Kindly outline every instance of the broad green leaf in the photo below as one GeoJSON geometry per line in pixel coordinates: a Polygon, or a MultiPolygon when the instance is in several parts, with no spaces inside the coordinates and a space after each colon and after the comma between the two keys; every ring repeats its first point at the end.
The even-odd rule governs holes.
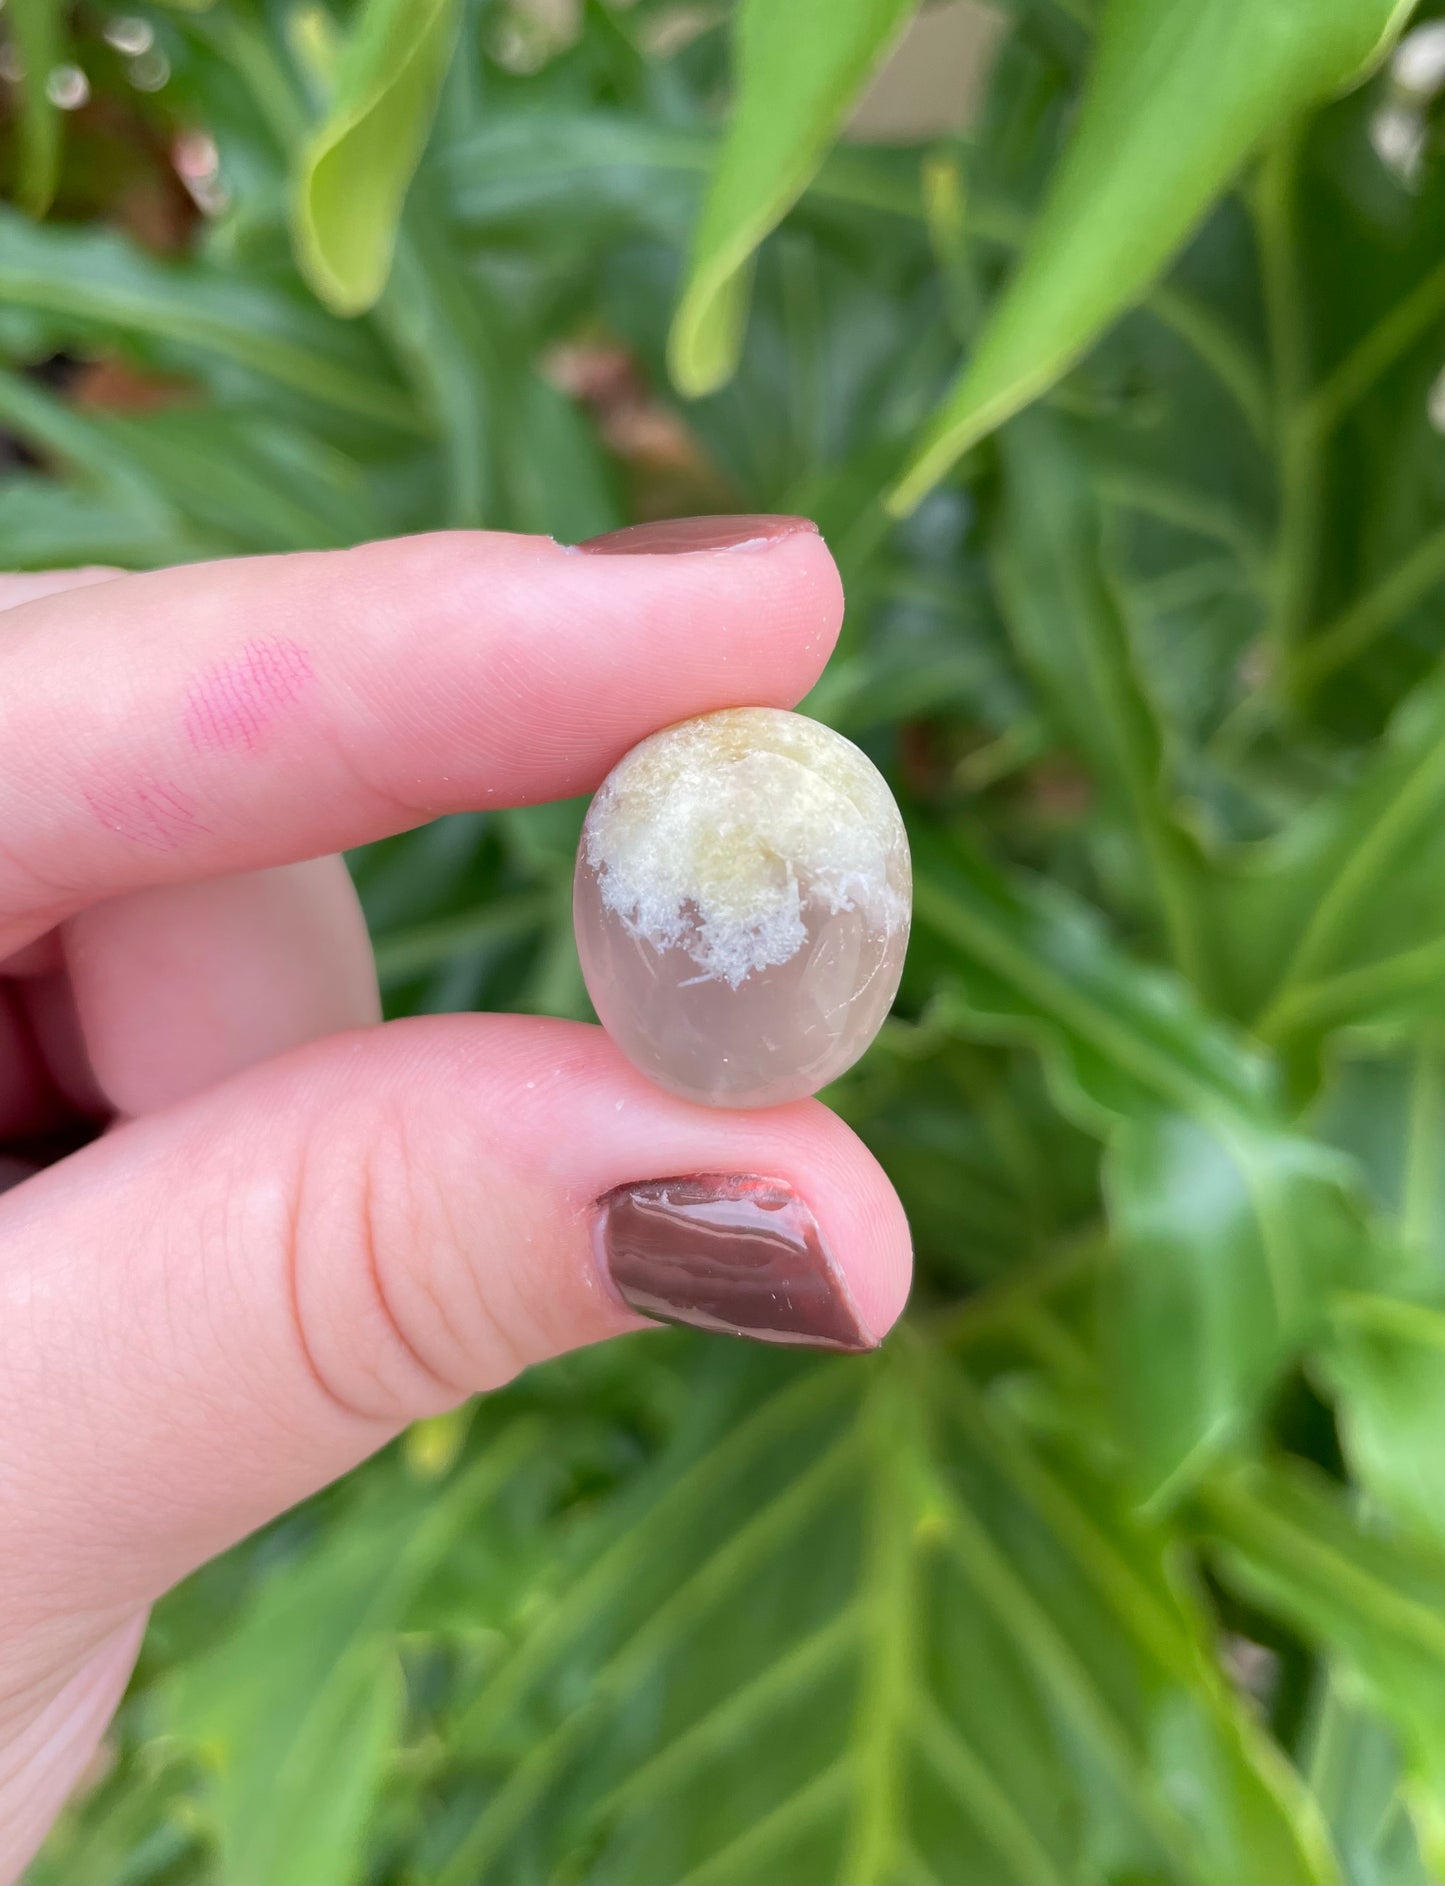
{"type": "Polygon", "coordinates": [[[1223,1574],[1238,1590],[1317,1645],[1334,1660],[1369,1706],[1393,1727],[1404,1752],[1410,1777],[1408,1796],[1417,1835],[1435,1878],[1445,1863],[1445,1722],[1438,1703],[1445,1684],[1445,1553],[1362,1527],[1337,1489],[1311,1469],[1282,1465],[1244,1469],[1209,1482],[1201,1496],[1202,1517],[1223,1574]]]}
{"type": "Polygon", "coordinates": [[[1400,1029],[1445,1020],[1445,669],[1440,669],[1404,700],[1379,747],[1354,781],[1322,797],[1275,840],[1216,877],[1210,926],[1217,959],[1225,964],[1232,1006],[1256,1017],[1261,1033],[1286,1045],[1313,1044],[1326,1032],[1361,1023],[1400,1029]]]}
{"type": "Polygon", "coordinates": [[[204,369],[243,368],[288,389],[294,395],[407,433],[424,430],[413,405],[393,378],[384,356],[370,337],[267,281],[213,264],[160,262],[116,235],[92,228],[33,227],[26,219],[0,209],[0,299],[49,318],[58,338],[117,339],[204,369]]]}
{"type": "Polygon", "coordinates": [[[966,1448],[991,1462],[1008,1488],[1046,1527],[1114,1619],[1124,1622],[1139,1644],[1146,1669],[1191,1693],[1195,1702],[1179,1719],[1181,1734],[1164,1763],[1165,1789],[1183,1805],[1205,1850],[1196,1864],[1202,1872],[1228,1877],[1230,1870],[1333,1880],[1337,1871],[1326,1828],[1299,1777],[1261,1729],[1251,1709],[1221,1671],[1213,1629],[1194,1590],[1171,1559],[1167,1533],[1144,1524],[1126,1500],[1087,1464],[1075,1430],[1066,1444],[1045,1442],[1022,1431],[1003,1408],[989,1404],[964,1371],[937,1379],[937,1392],[966,1439],[966,1448]],[[1226,1822],[1190,1803],[1185,1772],[1204,1775],[1233,1806],[1226,1822]]]}
{"type": "Polygon", "coordinates": [[[1374,62],[1409,12],[1414,0],[1322,0],[1304,7],[1291,0],[1107,0],[1079,116],[1018,269],[943,408],[927,427],[889,502],[898,511],[910,510],[970,446],[1051,386],[1120,313],[1136,304],[1258,142],[1298,113],[1350,83],[1374,62]]]}
{"type": "Polygon", "coordinates": [[[694,239],[689,273],[673,323],[668,359],[674,381],[684,394],[695,398],[722,385],[736,369],[746,322],[751,260],[758,246],[797,199],[819,167],[830,140],[913,11],[918,0],[743,0],[734,23],[736,78],[733,114],[694,239]]]}
{"type": "Polygon", "coordinates": [[[920,1265],[955,1280],[982,1281],[1007,1277],[1053,1248],[1054,1241],[1091,1233],[1098,1211],[1098,1147],[1048,1102],[1038,1061],[1024,1053],[995,1050],[959,1040],[941,1015],[930,1012],[917,1025],[890,1022],[864,1062],[846,1080],[827,1089],[828,1105],[867,1132],[869,1145],[906,1199],[910,1228],[920,1265]]]}
{"type": "Polygon", "coordinates": [[[519,1423],[474,1464],[439,1488],[418,1484],[409,1499],[373,1502],[299,1568],[272,1576],[242,1619],[230,1622],[214,1647],[180,1672],[161,1700],[161,1730],[197,1746],[211,1770],[207,1810],[213,1818],[223,1878],[256,1882],[256,1886],[304,1886],[359,1877],[363,1841],[379,1784],[399,1740],[403,1701],[398,1635],[420,1588],[465,1528],[484,1522],[485,1507],[530,1458],[538,1440],[535,1429],[519,1423]]]}
{"type": "Polygon", "coordinates": [[[915,909],[919,927],[949,946],[950,955],[937,964],[946,1006],[987,1037],[1025,1041],[1043,1054],[1065,1106],[1084,1125],[1105,1138],[1119,1125],[1172,1112],[1225,1122],[1275,1118],[1276,1081],[1269,1063],[1241,1034],[1208,1013],[1180,980],[1130,956],[1113,943],[1098,912],[1052,883],[1025,878],[1006,879],[963,843],[945,844],[925,833],[916,849],[915,909]]]}
{"type": "Polygon", "coordinates": [[[1349,1168],[1326,1148],[1282,1126],[1173,1115],[1133,1123],[1118,1135],[1104,1174],[1118,1256],[1100,1298],[1104,1352],[1115,1360],[1108,1382],[1119,1429],[1141,1489],[1154,1496],[1175,1492],[1256,1415],[1284,1366],[1320,1331],[1335,1289],[1371,1274],[1367,1229],[1351,1188],[1349,1168]]]}
{"type": "Polygon", "coordinates": [[[11,474],[0,481],[0,569],[43,570],[91,563],[115,564],[125,568],[144,569],[186,562],[213,553],[211,547],[189,534],[148,518],[120,498],[95,494],[57,482],[53,477],[11,474]]]}
{"type": "Polygon", "coordinates": [[[1344,1293],[1334,1301],[1329,1339],[1316,1359],[1334,1393],[1342,1443],[1356,1480],[1385,1511],[1445,1550],[1445,1314],[1437,1307],[1375,1295],[1344,1293]]]}
{"type": "Polygon", "coordinates": [[[670,125],[614,111],[508,109],[498,104],[465,140],[439,147],[434,158],[439,176],[446,182],[451,210],[461,228],[486,234],[541,227],[553,242],[571,233],[573,243],[589,235],[614,236],[619,224],[651,230],[677,243],[685,239],[719,148],[719,136],[705,129],[670,125]]]}
{"type": "MultiPolygon", "coordinates": [[[[615,110],[507,107],[499,102],[464,140],[437,149],[434,161],[450,195],[456,217],[466,229],[492,233],[513,229],[538,230],[551,242],[566,232],[572,242],[613,237],[618,222],[645,228],[674,243],[685,241],[718,157],[722,136],[712,129],[668,123],[615,110]]],[[[911,152],[843,145],[828,152],[807,185],[804,198],[826,210],[868,216],[885,215],[919,222],[922,213],[917,164],[911,152]]],[[[977,204],[976,219],[989,239],[1018,241],[1019,221],[1007,208],[977,204]]]]}
{"type": "Polygon", "coordinates": [[[1327,1820],[1344,1876],[1354,1886],[1430,1886],[1432,1876],[1419,1850],[1409,1816],[1407,1787],[1397,1741],[1385,1723],[1367,1709],[1350,1683],[1327,1666],[1320,1671],[1305,1728],[1303,1766],[1313,1797],[1327,1820]]]}
{"type": "Polygon", "coordinates": [[[1063,1461],[1046,1462],[942,1356],[909,1342],[864,1366],[802,1365],[715,1346],[687,1348],[692,1418],[645,1481],[579,1537],[516,1618],[507,1652],[447,1732],[458,1763],[421,1870],[440,1883],[558,1876],[619,1886],[667,1878],[741,1886],[783,1879],[1058,1882],[1092,1877],[1306,1881],[1335,1877],[1327,1843],[1306,1799],[1207,1662],[1207,1628],[1193,1599],[1171,1581],[1159,1541],[1063,1461]]]}
{"type": "Polygon", "coordinates": [[[6,16],[11,35],[24,70],[21,84],[18,134],[19,162],[17,198],[23,210],[36,217],[44,214],[53,199],[58,179],[61,142],[61,115],[48,94],[49,77],[61,59],[65,43],[63,0],[11,0],[6,16]]]}
{"type": "Polygon", "coordinates": [[[1384,1050],[1361,1051],[1353,1044],[1331,1056],[1324,1085],[1304,1121],[1313,1137],[1348,1153],[1367,1181],[1375,1208],[1381,1213],[1394,1248],[1392,1291],[1424,1301],[1434,1298],[1445,1278],[1445,1170],[1440,1157],[1445,1141],[1445,1044],[1424,1034],[1414,1045],[1402,1044],[1384,1050]]]}
{"type": "Polygon", "coordinates": [[[293,233],[298,263],[321,300],[341,314],[357,314],[372,306],[387,283],[404,198],[427,139],[460,18],[459,0],[362,0],[339,53],[328,111],[303,150],[297,172],[293,233]]]}
{"type": "Polygon", "coordinates": [[[1208,987],[1199,916],[1199,860],[1173,813],[1166,771],[1165,737],[1157,705],[1146,692],[1115,583],[1103,563],[1100,520],[1068,437],[1058,424],[1040,413],[1023,416],[1003,437],[1004,499],[995,567],[1005,614],[1022,660],[1034,676],[1060,734],[1087,761],[1113,826],[1112,841],[1128,847],[1130,867],[1124,894],[1136,896],[1152,914],[1178,968],[1197,985],[1208,987]]]}
{"type": "Polygon", "coordinates": [[[1042,1052],[1064,1104],[1106,1141],[1105,1188],[1117,1257],[1103,1302],[1109,1386],[1132,1475],[1144,1494],[1171,1493],[1258,1412],[1280,1371],[1320,1327],[1333,1289],[1371,1275],[1373,1257],[1349,1162],[1296,1132],[1282,1109],[1267,1064],[1196,1004],[1183,987],[1113,949],[1095,919],[1050,886],[1006,886],[963,848],[918,850],[917,921],[952,944],[951,1001],[963,1032],[1028,1041],[1042,1052]]]}

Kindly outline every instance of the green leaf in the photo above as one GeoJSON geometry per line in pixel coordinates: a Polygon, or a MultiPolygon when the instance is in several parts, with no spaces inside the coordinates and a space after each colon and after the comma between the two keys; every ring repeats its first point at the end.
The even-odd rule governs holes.
{"type": "Polygon", "coordinates": [[[1366,71],[1402,24],[1414,0],[1320,0],[1307,7],[1290,0],[1109,0],[1101,21],[1083,104],[1019,268],[939,414],[931,420],[889,501],[895,511],[910,511],[968,448],[1052,385],[1121,312],[1136,304],[1262,137],[1366,71]]]}
{"type": "Polygon", "coordinates": [[[104,429],[199,534],[238,553],[341,547],[377,534],[377,521],[352,464],[317,449],[313,440],[283,423],[237,416],[225,462],[217,465],[209,448],[211,415],[181,408],[136,418],[115,416],[104,429]]]}
{"type": "Polygon", "coordinates": [[[441,1837],[421,1869],[439,1884],[557,1876],[618,1886],[667,1878],[741,1886],[783,1879],[1048,1883],[1096,1876],[1304,1882],[1335,1877],[1327,1842],[1307,1800],[1208,1663],[1207,1627],[1193,1598],[1172,1582],[1159,1540],[1064,1459],[1046,1459],[944,1357],[906,1338],[893,1354],[862,1365],[802,1364],[694,1342],[683,1351],[692,1416],[648,1477],[573,1542],[516,1616],[507,1652],[448,1730],[458,1774],[434,1818],[441,1837]]]}
{"type": "Polygon", "coordinates": [[[1445,1044],[1426,1035],[1412,1043],[1364,1053],[1353,1044],[1331,1056],[1324,1086],[1306,1117],[1313,1137],[1348,1152],[1368,1183],[1374,1205],[1381,1214],[1396,1250],[1394,1288],[1400,1293],[1427,1300],[1435,1295],[1445,1277],[1445,1174],[1439,1152],[1445,1141],[1445,1044]]]}
{"type": "Polygon", "coordinates": [[[177,404],[140,415],[89,412],[51,394],[33,379],[0,371],[0,421],[32,450],[64,466],[74,479],[131,511],[144,538],[164,535],[193,555],[314,548],[346,544],[375,533],[353,466],[284,422],[251,413],[227,415],[231,433],[225,456],[213,453],[216,414],[177,404]]]}
{"type": "Polygon", "coordinates": [[[80,475],[95,489],[135,512],[152,529],[178,529],[177,511],[165,493],[122,443],[111,436],[102,420],[78,410],[26,376],[0,370],[0,420],[9,432],[37,455],[80,475]]]}
{"type": "Polygon", "coordinates": [[[1445,1549],[1445,1312],[1425,1304],[1348,1292],[1335,1299],[1329,1340],[1316,1359],[1334,1393],[1342,1443],[1356,1480],[1387,1513],[1445,1549]]]}
{"type": "Polygon", "coordinates": [[[215,1646],[180,1670],[161,1698],[159,1730],[198,1745],[211,1770],[208,1805],[219,1849],[222,1877],[269,1886],[304,1886],[356,1878],[377,1788],[399,1740],[403,1699],[397,1637],[423,1583],[464,1529],[484,1522],[483,1509],[531,1457],[538,1438],[533,1426],[515,1425],[476,1462],[441,1488],[418,1484],[407,1497],[376,1498],[298,1567],[272,1575],[242,1618],[231,1621],[215,1646]]]}
{"type": "Polygon", "coordinates": [[[673,322],[668,359],[674,383],[693,398],[722,386],[737,367],[746,319],[751,259],[758,246],[807,187],[839,125],[902,30],[918,0],[743,0],[735,20],[736,92],[732,118],[694,239],[688,278],[673,322]]]}
{"type": "Polygon", "coordinates": [[[399,241],[394,272],[375,315],[408,370],[446,452],[446,524],[456,528],[511,528],[554,535],[574,543],[619,524],[595,438],[584,416],[536,371],[502,299],[461,265],[451,231],[434,216],[430,204],[413,204],[399,241]],[[526,454],[505,449],[505,442],[523,437],[530,442],[526,454]]]}
{"type": "Polygon", "coordinates": [[[1442,667],[1403,701],[1384,739],[1354,781],[1322,796],[1276,839],[1218,876],[1213,890],[1211,923],[1217,960],[1226,963],[1232,1006],[1256,1016],[1259,1032],[1282,1045],[1310,1046],[1328,1031],[1363,1023],[1394,1029],[1445,1020],[1445,672],[1442,667]]]}
{"type": "Polygon", "coordinates": [[[337,61],[333,93],[325,116],[308,140],[298,165],[293,216],[293,238],[299,265],[319,297],[339,314],[358,314],[373,305],[387,283],[404,198],[428,137],[460,18],[460,0],[363,0],[337,61]]]}
{"type": "Polygon", "coordinates": [[[1024,1039],[1043,1053],[1063,1105],[1107,1142],[1105,1185],[1117,1260],[1104,1297],[1105,1352],[1120,1441],[1136,1484],[1145,1495],[1172,1494],[1259,1411],[1279,1373],[1321,1325],[1334,1288],[1370,1275],[1373,1257],[1349,1162],[1298,1133],[1286,1117],[1269,1065],[1197,1005],[1184,987],[1114,950],[1091,914],[1049,885],[1005,884],[962,847],[916,847],[916,919],[952,945],[952,1011],[962,1031],[986,1038],[1024,1039]]]}
{"type": "Polygon", "coordinates": [[[19,133],[19,172],[16,194],[21,207],[32,216],[42,216],[52,203],[58,179],[61,142],[61,115],[47,93],[50,75],[61,59],[65,37],[63,0],[12,0],[6,16],[24,71],[20,94],[19,133]]]}
{"type": "Polygon", "coordinates": [[[1098,511],[1063,429],[1048,416],[1032,413],[1007,430],[1001,444],[1005,491],[995,568],[1003,607],[1021,657],[1038,682],[1059,731],[1087,763],[1104,799],[1116,844],[1120,836],[1133,853],[1133,889],[1154,915],[1179,970],[1201,988],[1209,984],[1198,911],[1199,865],[1195,850],[1175,818],[1166,779],[1164,730],[1139,668],[1116,586],[1104,565],[1098,511]]]}
{"type": "Polygon", "coordinates": [[[1327,1819],[1345,1878],[1355,1886],[1431,1886],[1432,1876],[1417,1846],[1408,1811],[1408,1792],[1397,1742],[1385,1723],[1367,1709],[1348,1680],[1327,1667],[1320,1672],[1304,1734],[1305,1770],[1314,1797],[1327,1819]]]}
{"type": "Polygon", "coordinates": [[[415,216],[398,238],[394,265],[376,315],[428,410],[447,452],[447,526],[474,529],[486,522],[498,523],[489,488],[493,481],[492,438],[507,391],[499,387],[498,341],[470,286],[441,241],[415,216]]]}
{"type": "Polygon", "coordinates": [[[427,973],[468,953],[500,942],[511,941],[534,934],[555,911],[556,900],[550,892],[540,891],[521,895],[507,902],[418,925],[379,937],[375,943],[378,977],[384,986],[427,973]]]}
{"type": "Polygon", "coordinates": [[[21,474],[0,479],[0,567],[13,570],[44,570],[96,563],[143,569],[186,562],[207,554],[208,547],[191,536],[140,514],[135,506],[113,496],[101,496],[56,482],[55,478],[21,474]]]}
{"type": "Polygon", "coordinates": [[[1103,1347],[1116,1363],[1108,1379],[1117,1422],[1141,1490],[1155,1497],[1176,1492],[1257,1415],[1281,1371],[1320,1330],[1336,1288],[1369,1273],[1368,1233],[1343,1162],[1312,1140],[1276,1126],[1168,1115],[1134,1124],[1117,1137],[1104,1178],[1119,1255],[1102,1294],[1103,1347]]]}
{"type": "Polygon", "coordinates": [[[299,295],[276,288],[259,272],[254,276],[202,262],[170,263],[155,260],[121,237],[99,229],[38,226],[0,209],[0,300],[50,318],[57,337],[118,338],[200,368],[241,367],[306,398],[353,416],[412,433],[424,431],[413,404],[396,382],[372,336],[331,318],[299,295]]]}
{"type": "MultiPolygon", "coordinates": [[[[508,107],[499,102],[465,138],[436,150],[435,165],[448,190],[456,217],[466,228],[491,234],[512,230],[573,243],[611,239],[619,223],[651,231],[673,243],[685,241],[718,156],[721,136],[708,128],[676,125],[611,109],[585,111],[548,106],[508,107]]],[[[836,214],[885,215],[919,222],[922,214],[917,165],[912,153],[845,145],[828,152],[807,185],[805,199],[836,214]]],[[[1018,241],[1018,219],[996,205],[976,207],[976,220],[991,239],[1018,241]]]]}
{"type": "Polygon", "coordinates": [[[1372,1709],[1394,1728],[1407,1759],[1411,1813],[1433,1878],[1445,1864],[1445,1722],[1438,1703],[1445,1685],[1445,1554],[1366,1529],[1355,1520],[1340,1493],[1312,1469],[1283,1465],[1245,1469],[1210,1481],[1201,1495],[1202,1518],[1226,1579],[1248,1598],[1304,1635],[1334,1659],[1372,1709]]]}
{"type": "Polygon", "coordinates": [[[1207,1120],[1262,1122],[1276,1117],[1277,1083],[1271,1064],[1241,1034],[1208,1013],[1182,981],[1128,955],[1111,941],[1100,913],[1052,883],[1019,875],[1007,880],[962,842],[944,843],[926,832],[916,842],[915,908],[918,925],[949,945],[951,955],[938,965],[947,1009],[986,1038],[1022,1040],[1042,1052],[1066,1111],[1102,1138],[1120,1125],[1174,1111],[1207,1120]]]}

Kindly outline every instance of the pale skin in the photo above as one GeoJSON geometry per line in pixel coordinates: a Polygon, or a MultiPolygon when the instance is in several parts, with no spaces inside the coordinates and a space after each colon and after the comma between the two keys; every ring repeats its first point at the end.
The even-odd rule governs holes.
{"type": "Polygon", "coordinates": [[[562,1352],[642,1327],[597,1271],[589,1230],[591,1202],[617,1184],[676,1172],[762,1172],[787,1181],[810,1205],[868,1327],[881,1334],[902,1310],[911,1264],[904,1214],[877,1163],[838,1118],[812,1100],[749,1115],[698,1108],[650,1087],[591,1026],[471,1014],[382,1025],[369,942],[339,851],[459,809],[530,803],[585,792],[645,733],[690,715],[734,704],[794,705],[819,676],[842,619],[837,569],[816,535],[683,555],[578,557],[547,539],[459,532],[323,553],[125,575],[97,570],[0,579],[0,1175],[0,1540],[0,1881],[18,1875],[93,1754],[124,1691],[151,1603],[188,1571],[365,1458],[403,1428],[562,1352]],[[8,1152],[83,1118],[109,1124],[93,1142],[36,1172],[8,1152]]]}

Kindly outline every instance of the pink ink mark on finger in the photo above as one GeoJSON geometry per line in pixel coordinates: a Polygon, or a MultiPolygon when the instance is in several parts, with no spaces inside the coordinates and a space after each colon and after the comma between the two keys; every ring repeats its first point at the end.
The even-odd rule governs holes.
{"type": "Polygon", "coordinates": [[[187,692],[185,730],[193,748],[208,752],[257,750],[278,716],[302,697],[314,676],[308,652],[295,642],[279,639],[250,640],[235,654],[206,667],[187,692]]]}
{"type": "Polygon", "coordinates": [[[118,782],[94,780],[83,788],[83,796],[92,813],[106,829],[134,844],[153,851],[172,851],[207,831],[190,796],[171,784],[148,774],[118,782]]]}

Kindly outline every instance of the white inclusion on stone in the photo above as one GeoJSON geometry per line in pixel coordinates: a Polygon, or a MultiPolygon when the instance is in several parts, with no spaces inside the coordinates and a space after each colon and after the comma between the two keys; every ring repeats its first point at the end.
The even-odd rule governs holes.
{"type": "Polygon", "coordinates": [[[863,909],[870,923],[885,933],[907,919],[906,842],[899,813],[882,775],[852,743],[820,724],[782,710],[757,708],[720,711],[664,730],[641,742],[614,768],[592,804],[584,836],[587,862],[597,879],[603,903],[633,935],[660,951],[681,946],[699,967],[698,981],[721,980],[736,989],[749,974],[789,962],[809,938],[806,907],[812,901],[832,913],[863,909]]]}

